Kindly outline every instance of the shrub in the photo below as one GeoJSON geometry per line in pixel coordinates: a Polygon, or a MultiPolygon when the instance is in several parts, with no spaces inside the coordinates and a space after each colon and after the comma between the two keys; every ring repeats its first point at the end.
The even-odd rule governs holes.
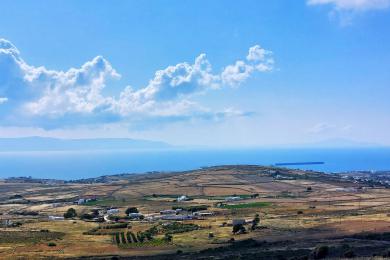
{"type": "Polygon", "coordinates": [[[182,209],[189,212],[195,212],[209,209],[207,205],[197,205],[199,206],[194,206],[182,207],[176,206],[172,207],[173,210],[180,209],[182,209]]]}
{"type": "Polygon", "coordinates": [[[122,243],[124,243],[125,245],[126,241],[124,232],[121,232],[121,237],[122,243]]]}
{"type": "Polygon", "coordinates": [[[259,214],[256,214],[252,222],[252,224],[251,229],[254,230],[255,230],[260,222],[260,218],[259,214]]]}
{"type": "Polygon", "coordinates": [[[118,244],[120,244],[120,234],[119,233],[115,233],[115,242],[118,244]]]}
{"type": "Polygon", "coordinates": [[[55,247],[56,245],[57,244],[53,242],[49,242],[48,245],[50,247],[55,247]]]}
{"type": "Polygon", "coordinates": [[[82,219],[90,220],[94,218],[94,215],[86,213],[83,214],[79,217],[82,219]]]}
{"type": "Polygon", "coordinates": [[[329,247],[327,246],[318,246],[314,249],[313,254],[313,258],[316,259],[322,259],[326,257],[329,253],[329,247]]]}
{"type": "Polygon", "coordinates": [[[64,218],[73,218],[77,216],[76,210],[73,208],[69,208],[65,214],[64,212],[64,218]]]}
{"type": "Polygon", "coordinates": [[[173,222],[173,223],[167,225],[163,227],[164,231],[171,234],[188,232],[199,229],[199,226],[195,224],[186,224],[177,222],[173,222]]]}
{"type": "Polygon", "coordinates": [[[129,231],[128,233],[127,231],[126,236],[128,243],[132,243],[132,239],[129,231]]]}
{"type": "Polygon", "coordinates": [[[138,242],[137,237],[133,234],[135,233],[130,232],[130,234],[134,243],[137,243],[138,242]]]}
{"type": "Polygon", "coordinates": [[[125,212],[127,216],[128,215],[131,213],[139,213],[138,209],[135,207],[131,207],[127,208],[125,212]]]}
{"type": "Polygon", "coordinates": [[[173,236],[171,235],[172,234],[166,233],[164,237],[164,240],[167,242],[171,242],[173,240],[173,236]]]}
{"type": "Polygon", "coordinates": [[[233,230],[232,231],[234,234],[239,233],[245,233],[246,231],[245,227],[241,224],[237,224],[233,226],[233,230]]]}
{"type": "Polygon", "coordinates": [[[103,229],[113,229],[126,228],[128,227],[128,223],[116,223],[114,224],[110,224],[103,226],[100,227],[103,229]]]}
{"type": "Polygon", "coordinates": [[[346,258],[354,258],[356,256],[354,252],[351,250],[349,250],[345,252],[343,256],[346,258]]]}

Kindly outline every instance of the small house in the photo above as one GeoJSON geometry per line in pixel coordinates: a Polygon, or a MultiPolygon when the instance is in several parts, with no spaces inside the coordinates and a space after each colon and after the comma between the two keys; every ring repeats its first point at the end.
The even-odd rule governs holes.
{"type": "Polygon", "coordinates": [[[139,219],[143,217],[143,214],[139,213],[129,213],[129,215],[128,216],[133,219],[139,219]]]}
{"type": "Polygon", "coordinates": [[[49,220],[55,221],[59,221],[64,220],[64,217],[62,216],[49,216],[49,218],[48,216],[49,220]]]}
{"type": "Polygon", "coordinates": [[[229,196],[231,197],[227,197],[226,196],[225,201],[237,201],[243,199],[241,197],[237,196],[229,196]]]}
{"type": "Polygon", "coordinates": [[[189,199],[187,196],[183,195],[177,198],[177,202],[188,201],[189,199]]]}
{"type": "Polygon", "coordinates": [[[118,214],[119,213],[119,209],[115,208],[107,210],[107,214],[110,215],[118,214]]]}

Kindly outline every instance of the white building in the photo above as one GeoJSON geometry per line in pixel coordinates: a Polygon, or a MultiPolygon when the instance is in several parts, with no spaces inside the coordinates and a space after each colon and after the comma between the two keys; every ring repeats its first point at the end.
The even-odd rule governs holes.
{"type": "Polygon", "coordinates": [[[215,214],[212,212],[196,212],[192,215],[202,217],[207,217],[212,216],[215,214]]]}
{"type": "Polygon", "coordinates": [[[231,197],[227,197],[226,196],[225,201],[237,201],[243,199],[241,197],[237,196],[229,196],[231,197]]]}
{"type": "Polygon", "coordinates": [[[186,201],[190,200],[189,199],[187,196],[183,195],[177,198],[178,203],[179,202],[186,201]]]}
{"type": "Polygon", "coordinates": [[[107,214],[109,215],[118,214],[119,213],[119,209],[113,208],[115,209],[111,209],[107,210],[107,214]]]}
{"type": "Polygon", "coordinates": [[[194,218],[190,215],[163,215],[161,218],[161,219],[166,220],[179,220],[177,221],[186,220],[190,220],[194,218]]]}
{"type": "Polygon", "coordinates": [[[139,218],[143,217],[143,214],[139,213],[129,213],[128,217],[129,216],[131,218],[139,219],[139,218]]]}
{"type": "Polygon", "coordinates": [[[59,221],[64,220],[64,217],[62,216],[49,216],[49,218],[48,216],[49,220],[55,221],[59,221]]]}
{"type": "Polygon", "coordinates": [[[160,214],[163,215],[169,215],[176,214],[177,211],[175,210],[171,210],[167,209],[169,210],[164,210],[160,211],[160,214]]]}

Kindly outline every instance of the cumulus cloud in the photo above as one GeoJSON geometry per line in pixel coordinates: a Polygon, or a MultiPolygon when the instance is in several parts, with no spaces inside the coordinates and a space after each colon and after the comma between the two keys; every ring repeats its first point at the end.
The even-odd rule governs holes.
{"type": "Polygon", "coordinates": [[[212,73],[212,67],[205,54],[200,54],[192,63],[182,62],[158,71],[145,87],[136,89],[130,86],[125,87],[117,96],[108,96],[103,94],[103,89],[109,86],[110,81],[119,79],[120,75],[104,57],[98,56],[87,62],[79,68],[72,68],[66,71],[50,70],[44,67],[37,67],[30,65],[22,59],[19,51],[11,42],[0,38],[0,117],[2,123],[10,125],[19,124],[59,127],[65,124],[77,124],[100,123],[116,121],[124,121],[128,122],[150,118],[156,120],[160,118],[190,118],[195,117],[209,119],[223,118],[233,116],[246,116],[246,113],[229,110],[212,111],[190,100],[191,96],[225,86],[237,86],[241,84],[255,72],[262,72],[271,71],[273,66],[272,52],[266,50],[257,45],[251,47],[245,60],[238,60],[232,65],[226,66],[221,73],[212,73]]]}
{"type": "Polygon", "coordinates": [[[264,49],[258,45],[254,45],[256,46],[251,47],[245,61],[239,60],[234,63],[236,64],[226,66],[221,74],[221,78],[223,83],[231,86],[236,86],[240,84],[250,77],[251,74],[256,71],[262,72],[271,71],[273,68],[274,61],[272,57],[272,52],[264,49]]]}

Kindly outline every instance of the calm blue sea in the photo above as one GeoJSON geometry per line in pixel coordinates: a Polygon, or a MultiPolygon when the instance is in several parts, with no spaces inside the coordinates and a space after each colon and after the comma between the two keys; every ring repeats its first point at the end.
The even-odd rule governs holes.
{"type": "Polygon", "coordinates": [[[129,151],[95,151],[33,152],[0,152],[0,178],[16,176],[29,176],[42,178],[71,179],[85,178],[111,174],[126,173],[140,173],[150,171],[174,171],[194,169],[198,167],[228,164],[248,164],[271,165],[278,163],[291,162],[324,161],[324,165],[317,165],[297,166],[297,168],[318,170],[328,172],[335,172],[355,170],[390,170],[390,148],[364,148],[359,149],[257,149],[235,150],[194,150],[184,149],[129,151]]]}

